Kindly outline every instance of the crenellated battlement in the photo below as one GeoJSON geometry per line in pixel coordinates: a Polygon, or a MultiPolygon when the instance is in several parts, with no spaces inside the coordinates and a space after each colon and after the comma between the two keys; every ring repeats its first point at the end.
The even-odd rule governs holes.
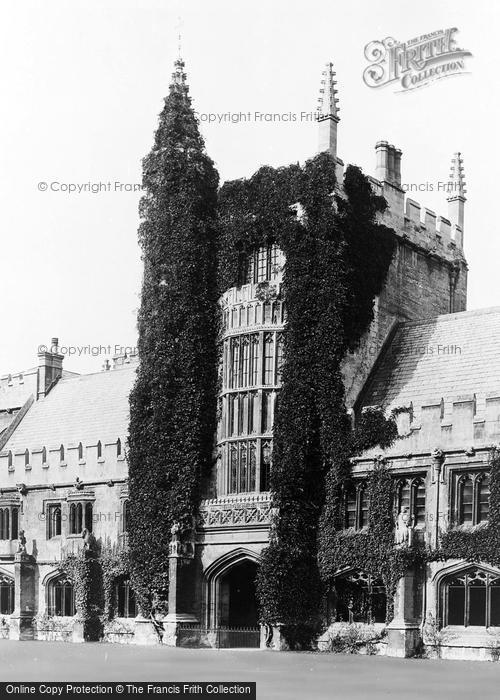
{"type": "MultiPolygon", "coordinates": [[[[457,397],[453,400],[438,399],[420,406],[410,405],[406,407],[399,407],[395,417],[398,427],[399,438],[392,447],[384,451],[384,456],[388,458],[400,456],[414,457],[431,453],[435,449],[464,451],[472,457],[477,449],[482,449],[500,444],[500,390],[488,395],[475,394],[457,397]]],[[[375,448],[362,455],[361,460],[370,459],[380,452],[380,448],[375,448]]]]}

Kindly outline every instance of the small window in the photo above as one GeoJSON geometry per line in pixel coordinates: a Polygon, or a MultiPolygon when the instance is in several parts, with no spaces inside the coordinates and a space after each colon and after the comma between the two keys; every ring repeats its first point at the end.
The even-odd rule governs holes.
{"type": "Polygon", "coordinates": [[[65,461],[65,450],[63,445],[61,443],[59,450],[59,455],[61,464],[62,463],[65,461]]]}
{"type": "Polygon", "coordinates": [[[137,616],[137,607],[134,592],[131,586],[128,578],[120,578],[115,583],[115,595],[116,617],[122,617],[129,618],[137,616]]]}
{"type": "Polygon", "coordinates": [[[97,457],[99,460],[102,456],[102,444],[100,440],[99,440],[97,444],[97,457]]]}
{"type": "Polygon", "coordinates": [[[46,464],[47,462],[47,451],[45,445],[42,449],[42,464],[46,464]]]}
{"type": "Polygon", "coordinates": [[[24,454],[25,460],[25,466],[28,466],[30,463],[30,453],[28,449],[25,450],[25,456],[24,454]]]}
{"type": "Polygon", "coordinates": [[[8,466],[10,469],[13,465],[13,456],[12,451],[9,450],[8,455],[8,466]]]}
{"type": "Polygon", "coordinates": [[[93,526],[93,506],[91,502],[86,502],[84,510],[85,518],[84,516],[85,528],[90,532],[92,532],[93,526]]]}
{"type": "Polygon", "coordinates": [[[120,457],[122,454],[122,444],[120,438],[117,439],[116,447],[117,457],[120,457]]]}
{"type": "Polygon", "coordinates": [[[71,503],[70,507],[69,522],[69,534],[81,534],[83,527],[83,507],[82,503],[71,503]]]}
{"type": "Polygon", "coordinates": [[[124,533],[128,532],[129,528],[129,501],[127,498],[123,503],[123,516],[122,529],[124,533]]]}
{"type": "Polygon", "coordinates": [[[0,508],[0,540],[10,540],[10,507],[0,508]]]}
{"type": "Polygon", "coordinates": [[[48,527],[48,534],[47,532],[48,539],[61,535],[61,524],[62,520],[61,513],[61,504],[50,504],[47,509],[48,527]]]}
{"type": "Polygon", "coordinates": [[[14,579],[5,575],[0,575],[0,614],[5,615],[9,615],[13,613],[14,609],[14,596],[15,588],[14,579]]]}
{"type": "Polygon", "coordinates": [[[346,486],[344,493],[344,528],[351,528],[360,529],[368,525],[369,505],[368,493],[364,482],[359,481],[357,482],[352,482],[346,486]]]}
{"type": "Polygon", "coordinates": [[[79,461],[83,460],[83,446],[81,442],[80,442],[78,446],[78,459],[79,461]]]}

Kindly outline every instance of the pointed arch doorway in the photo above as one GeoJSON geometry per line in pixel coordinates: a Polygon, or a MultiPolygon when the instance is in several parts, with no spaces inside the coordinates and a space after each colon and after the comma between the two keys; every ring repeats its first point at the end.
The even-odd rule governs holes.
{"type": "Polygon", "coordinates": [[[259,647],[260,631],[256,590],[256,579],[259,565],[257,556],[252,552],[240,549],[223,556],[207,569],[206,576],[208,587],[207,627],[214,632],[217,642],[217,646],[230,647],[259,647]]]}

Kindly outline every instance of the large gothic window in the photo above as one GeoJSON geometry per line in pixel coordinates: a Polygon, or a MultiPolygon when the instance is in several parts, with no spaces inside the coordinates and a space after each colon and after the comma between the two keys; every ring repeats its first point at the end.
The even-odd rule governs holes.
{"type": "Polygon", "coordinates": [[[73,583],[66,577],[62,576],[58,578],[53,579],[49,582],[47,587],[48,601],[48,616],[64,616],[69,617],[74,616],[76,612],[73,583]]]}
{"type": "Polygon", "coordinates": [[[387,603],[386,590],[382,581],[364,572],[355,570],[336,577],[334,586],[336,619],[340,621],[373,623],[386,621],[386,609],[387,603]]]}
{"type": "Polygon", "coordinates": [[[468,525],[472,526],[489,520],[490,475],[486,472],[478,472],[476,473],[455,474],[455,491],[456,497],[455,506],[456,522],[461,525],[468,525]]]}
{"type": "Polygon", "coordinates": [[[70,504],[69,515],[69,534],[81,534],[84,528],[91,532],[93,528],[93,507],[90,501],[84,502],[73,502],[70,504]]]}
{"type": "Polygon", "coordinates": [[[443,624],[447,625],[488,627],[493,626],[500,626],[500,575],[492,574],[478,568],[471,568],[465,571],[446,578],[441,586],[442,594],[443,624]]]}

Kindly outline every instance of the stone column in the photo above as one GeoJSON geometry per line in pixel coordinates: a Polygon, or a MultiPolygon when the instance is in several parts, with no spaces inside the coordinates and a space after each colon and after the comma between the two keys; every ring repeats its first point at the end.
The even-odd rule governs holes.
{"type": "Polygon", "coordinates": [[[199,623],[196,616],[189,612],[189,600],[193,575],[191,570],[194,556],[194,544],[181,542],[180,529],[175,522],[171,530],[172,535],[169,547],[169,586],[168,613],[164,621],[164,632],[163,643],[169,646],[176,646],[180,643],[179,634],[179,628],[182,623],[195,626],[199,623]]]}
{"type": "Polygon", "coordinates": [[[418,612],[415,605],[417,590],[416,572],[410,568],[398,582],[394,602],[394,618],[387,628],[388,640],[387,655],[395,657],[410,657],[414,655],[421,641],[421,631],[418,612]]]}
{"type": "Polygon", "coordinates": [[[14,574],[15,582],[15,605],[14,610],[10,618],[10,623],[9,638],[15,640],[30,640],[34,639],[33,619],[35,612],[35,572],[36,566],[35,559],[24,551],[20,551],[15,554],[14,574]]]}

